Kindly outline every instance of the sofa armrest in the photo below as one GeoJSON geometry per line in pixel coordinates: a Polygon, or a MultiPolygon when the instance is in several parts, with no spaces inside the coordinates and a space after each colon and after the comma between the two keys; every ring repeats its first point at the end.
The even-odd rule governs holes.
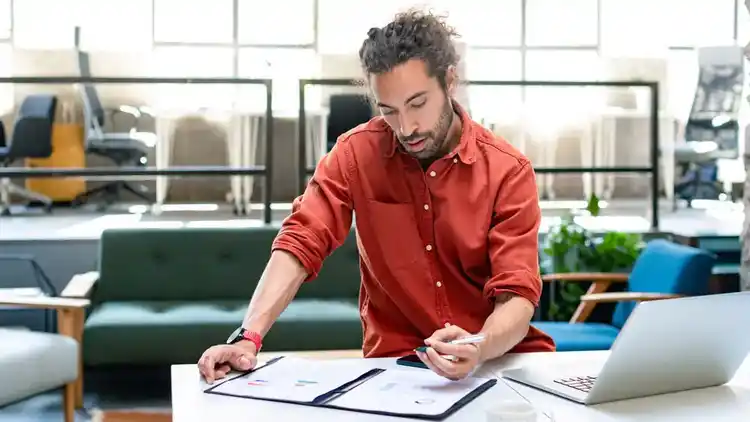
{"type": "Polygon", "coordinates": [[[544,282],[564,281],[565,282],[606,282],[610,283],[617,282],[627,282],[630,274],[622,273],[573,273],[559,273],[545,274],[541,277],[544,282]]]}
{"type": "Polygon", "coordinates": [[[70,281],[63,290],[60,297],[71,298],[88,298],[99,278],[99,272],[95,271],[90,271],[90,272],[74,275],[70,281]]]}
{"type": "Polygon", "coordinates": [[[583,302],[606,303],[628,301],[634,301],[638,302],[668,299],[678,298],[683,296],[678,294],[658,293],[628,292],[613,292],[609,293],[588,294],[581,296],[580,300],[583,302]]]}
{"type": "Polygon", "coordinates": [[[0,295],[0,305],[24,307],[26,308],[47,309],[61,311],[83,309],[90,305],[90,301],[86,299],[79,299],[58,297],[40,296],[28,296],[0,295]]]}

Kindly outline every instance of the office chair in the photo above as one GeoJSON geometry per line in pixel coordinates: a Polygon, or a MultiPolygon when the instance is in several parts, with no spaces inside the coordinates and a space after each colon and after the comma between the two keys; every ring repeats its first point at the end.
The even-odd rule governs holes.
{"type": "Polygon", "coordinates": [[[742,47],[732,46],[705,46],[698,50],[699,74],[696,92],[685,129],[685,143],[676,152],[675,160],[681,168],[683,174],[675,187],[676,195],[686,200],[690,208],[694,199],[719,199],[724,192],[722,184],[718,179],[718,161],[724,159],[733,160],[739,158],[739,113],[743,99],[744,83],[744,56],[742,47]]]}
{"type": "MultiPolygon", "coordinates": [[[[148,114],[145,110],[132,107],[121,107],[114,111],[133,114],[136,124],[127,132],[104,132],[103,128],[106,122],[106,111],[102,105],[95,87],[89,83],[84,83],[79,86],[83,107],[86,152],[107,158],[114,162],[118,167],[127,166],[145,167],[147,163],[147,156],[156,144],[156,134],[136,131],[137,120],[141,113],[148,114]]],[[[126,191],[147,202],[153,202],[144,185],[134,186],[122,180],[117,180],[87,191],[75,197],[74,204],[79,205],[88,202],[90,198],[96,195],[100,195],[104,197],[103,207],[110,205],[118,200],[122,191],[126,191]]],[[[80,73],[82,77],[91,77],[88,53],[78,51],[80,73]]]]}
{"type": "Polygon", "coordinates": [[[329,115],[327,125],[327,151],[331,150],[339,136],[343,134],[357,126],[370,120],[373,116],[372,106],[366,97],[360,94],[336,94],[330,96],[329,105],[329,115]]]}
{"type": "MultiPolygon", "coordinates": [[[[29,158],[49,158],[52,153],[52,132],[57,106],[57,97],[50,95],[39,94],[26,97],[22,103],[15,121],[11,139],[6,142],[5,129],[0,121],[0,165],[7,168],[17,160],[29,158]]],[[[10,215],[10,195],[13,194],[43,204],[47,212],[51,211],[53,203],[52,199],[44,195],[37,193],[15,184],[11,183],[9,178],[3,178],[0,182],[0,215],[10,215]]]]}

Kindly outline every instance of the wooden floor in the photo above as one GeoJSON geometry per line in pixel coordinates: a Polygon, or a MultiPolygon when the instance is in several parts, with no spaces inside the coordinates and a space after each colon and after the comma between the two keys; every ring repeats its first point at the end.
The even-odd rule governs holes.
{"type": "Polygon", "coordinates": [[[137,411],[124,410],[122,411],[106,411],[102,412],[96,411],[92,412],[91,422],[172,422],[172,416],[171,412],[161,412],[145,411],[141,412],[137,411]]]}

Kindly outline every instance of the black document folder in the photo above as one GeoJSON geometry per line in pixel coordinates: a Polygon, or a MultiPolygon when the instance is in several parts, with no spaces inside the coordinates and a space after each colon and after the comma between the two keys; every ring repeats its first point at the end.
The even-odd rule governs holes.
{"type": "Polygon", "coordinates": [[[350,361],[329,361],[311,360],[287,357],[279,357],[253,370],[229,378],[205,389],[205,393],[335,409],[392,416],[431,420],[442,420],[466,405],[496,384],[497,379],[468,378],[460,381],[449,381],[428,370],[416,369],[363,369],[361,363],[350,361]]]}

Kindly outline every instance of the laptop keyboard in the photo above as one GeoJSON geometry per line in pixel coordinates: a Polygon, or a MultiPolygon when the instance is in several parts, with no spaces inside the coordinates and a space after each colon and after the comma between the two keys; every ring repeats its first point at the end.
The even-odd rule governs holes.
{"type": "Polygon", "coordinates": [[[581,377],[574,377],[555,379],[554,382],[585,392],[589,392],[593,386],[593,385],[596,380],[597,376],[585,376],[581,377]]]}

